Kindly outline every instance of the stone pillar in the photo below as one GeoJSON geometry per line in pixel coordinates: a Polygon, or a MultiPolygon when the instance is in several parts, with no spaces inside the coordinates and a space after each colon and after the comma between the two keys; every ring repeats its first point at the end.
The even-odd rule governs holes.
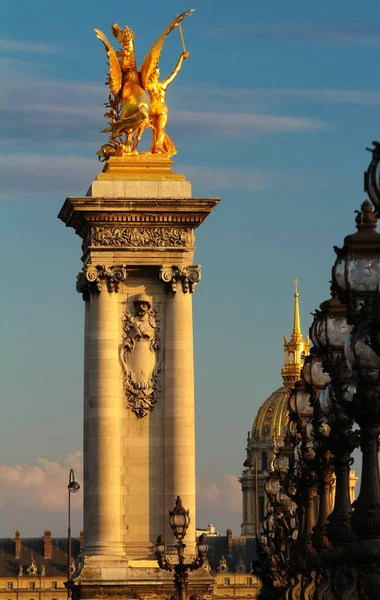
{"type": "MultiPolygon", "coordinates": [[[[162,267],[161,276],[168,286],[168,295],[166,305],[165,341],[164,408],[164,443],[165,515],[174,508],[175,498],[180,495],[184,506],[190,512],[190,522],[186,537],[187,552],[194,551],[195,537],[195,444],[194,387],[193,331],[192,310],[192,292],[196,284],[200,279],[200,269],[197,265],[188,267],[162,267]]],[[[165,536],[168,542],[174,540],[167,518],[165,524],[165,536]]]]}
{"type": "MultiPolygon", "coordinates": [[[[190,511],[191,523],[185,540],[189,554],[194,550],[196,518],[195,509],[195,458],[192,293],[200,277],[200,268],[193,264],[195,231],[218,203],[218,199],[192,198],[190,183],[164,173],[161,177],[151,173],[129,175],[104,172],[98,175],[86,196],[67,199],[58,216],[82,238],[82,260],[84,265],[76,284],[85,301],[84,418],[84,519],[85,547],[79,568],[70,584],[74,600],[108,597],[170,597],[173,593],[173,574],[159,569],[154,554],[154,547],[158,534],[164,534],[167,545],[172,548],[173,537],[168,525],[168,511],[173,509],[176,496],[181,495],[184,507],[190,511]]],[[[192,589],[198,593],[207,591],[213,580],[202,568],[190,575],[192,589]]]]}
{"type": "MultiPolygon", "coordinates": [[[[90,450],[86,458],[88,474],[86,533],[86,552],[95,555],[123,555],[121,527],[121,453],[119,432],[121,403],[119,391],[119,361],[118,357],[119,337],[116,293],[108,291],[105,281],[100,280],[99,290],[92,293],[90,303],[90,319],[88,337],[88,371],[89,375],[88,404],[88,443],[90,450]]],[[[93,270],[87,269],[86,277],[91,278],[93,270]]]]}
{"type": "Polygon", "coordinates": [[[89,433],[88,429],[89,423],[89,352],[90,346],[89,342],[91,317],[91,310],[90,306],[91,298],[89,291],[83,281],[82,272],[77,281],[77,291],[83,294],[83,298],[85,302],[84,335],[84,362],[83,391],[83,523],[84,531],[88,531],[89,500],[88,502],[89,480],[89,465],[86,458],[89,452],[89,433]]]}
{"type": "Polygon", "coordinates": [[[256,503],[255,498],[255,472],[251,469],[245,469],[240,480],[242,488],[243,508],[243,522],[241,526],[241,536],[255,536],[255,528],[256,512],[255,507],[256,503]]]}

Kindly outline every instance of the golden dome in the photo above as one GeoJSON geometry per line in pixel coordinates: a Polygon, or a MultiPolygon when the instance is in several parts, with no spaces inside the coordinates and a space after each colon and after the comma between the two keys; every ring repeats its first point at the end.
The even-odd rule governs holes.
{"type": "Polygon", "coordinates": [[[270,395],[261,406],[257,414],[252,427],[251,436],[252,441],[270,441],[274,439],[281,440],[285,434],[285,430],[288,420],[287,404],[290,394],[290,390],[286,386],[282,386],[270,395]]]}
{"type": "Polygon", "coordinates": [[[295,280],[293,330],[289,342],[284,335],[284,366],[281,372],[284,385],[271,394],[260,407],[253,424],[251,432],[251,438],[253,443],[260,441],[282,440],[286,432],[285,430],[288,420],[288,399],[290,395],[290,390],[299,379],[305,356],[309,354],[309,348],[310,346],[309,335],[304,342],[300,325],[299,294],[297,289],[298,279],[295,280]]]}

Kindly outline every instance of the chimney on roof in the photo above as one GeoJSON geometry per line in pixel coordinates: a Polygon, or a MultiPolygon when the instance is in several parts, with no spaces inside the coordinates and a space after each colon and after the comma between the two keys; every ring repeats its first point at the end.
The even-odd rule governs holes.
{"type": "Polygon", "coordinates": [[[82,529],[80,532],[79,543],[80,541],[80,551],[83,551],[85,547],[84,531],[82,529]]]}
{"type": "Polygon", "coordinates": [[[233,554],[232,550],[233,546],[232,535],[232,529],[230,528],[228,528],[226,532],[227,536],[227,556],[228,558],[232,558],[233,554]]]}
{"type": "Polygon", "coordinates": [[[15,532],[15,559],[20,559],[21,549],[21,541],[20,532],[21,531],[17,530],[15,532]]]}
{"type": "Polygon", "coordinates": [[[46,530],[45,529],[43,538],[44,544],[44,559],[51,559],[52,557],[52,545],[51,534],[51,530],[46,530]]]}

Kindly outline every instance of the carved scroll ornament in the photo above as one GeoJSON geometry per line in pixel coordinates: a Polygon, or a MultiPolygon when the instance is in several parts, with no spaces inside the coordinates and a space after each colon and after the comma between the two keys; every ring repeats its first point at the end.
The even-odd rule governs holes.
{"type": "Polygon", "coordinates": [[[153,406],[157,401],[160,390],[159,382],[160,364],[160,345],[158,333],[159,329],[155,314],[151,307],[151,303],[146,295],[142,294],[134,300],[134,314],[127,310],[122,318],[123,338],[121,350],[121,360],[124,372],[124,394],[127,407],[140,419],[153,410],[153,406]]]}
{"type": "Polygon", "coordinates": [[[183,247],[192,246],[194,242],[194,234],[191,228],[185,227],[94,227],[92,235],[92,246],[99,246],[130,247],[183,247]]]}
{"type": "Polygon", "coordinates": [[[184,293],[188,292],[193,293],[195,286],[201,279],[201,269],[200,265],[192,265],[188,266],[162,266],[160,272],[160,278],[169,285],[172,292],[176,293],[179,285],[181,286],[184,293]]]}
{"type": "Polygon", "coordinates": [[[83,295],[83,299],[88,300],[90,293],[96,292],[100,292],[102,288],[102,280],[104,280],[109,292],[118,291],[120,283],[126,280],[126,271],[125,267],[120,265],[107,267],[99,265],[88,265],[78,274],[76,286],[77,291],[83,295]]]}

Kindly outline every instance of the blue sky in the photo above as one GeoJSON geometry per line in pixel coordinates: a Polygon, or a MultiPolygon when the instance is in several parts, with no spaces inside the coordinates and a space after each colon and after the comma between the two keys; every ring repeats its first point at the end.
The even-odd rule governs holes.
{"type": "MultiPolygon", "coordinates": [[[[230,526],[239,534],[241,519],[239,483],[247,432],[261,402],[281,384],[282,340],[292,326],[293,278],[299,278],[303,333],[310,324],[310,313],[328,296],[333,250],[354,227],[354,212],[364,198],[362,173],[370,159],[364,148],[380,136],[380,90],[377,74],[380,51],[380,21],[377,3],[369,0],[322,3],[241,1],[237,3],[194,0],[195,13],[182,25],[190,58],[167,93],[170,110],[168,131],[178,147],[174,170],[187,174],[196,197],[221,196],[221,203],[197,233],[197,262],[202,264],[203,280],[194,293],[199,527],[213,521],[221,532],[230,526]]],[[[97,27],[109,36],[111,23],[128,24],[135,32],[136,55],[141,62],[151,43],[176,14],[191,7],[181,1],[147,2],[140,6],[124,2],[20,0],[6,5],[0,25],[0,69],[3,92],[0,97],[0,244],[3,261],[0,332],[1,395],[0,478],[0,535],[10,535],[19,527],[24,535],[41,535],[44,527],[63,534],[65,526],[65,490],[67,471],[72,464],[81,473],[83,303],[75,288],[75,277],[80,268],[80,240],[55,217],[67,195],[83,195],[99,168],[95,152],[105,139],[98,133],[104,126],[103,105],[107,98],[105,53],[92,28],[97,27]]],[[[166,41],[161,66],[161,74],[169,73],[182,50],[177,29],[166,41]]],[[[80,498],[76,498],[75,527],[80,528],[80,498]]]]}

